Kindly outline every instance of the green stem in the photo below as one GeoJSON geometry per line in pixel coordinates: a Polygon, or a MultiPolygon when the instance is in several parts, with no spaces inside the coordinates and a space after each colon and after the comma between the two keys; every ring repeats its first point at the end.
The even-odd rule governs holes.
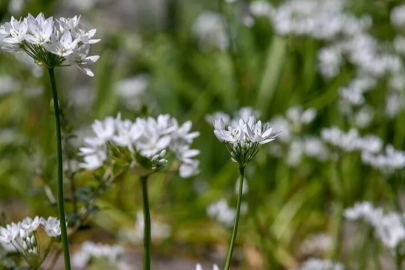
{"type": "Polygon", "coordinates": [[[242,197],[243,190],[244,172],[245,167],[239,167],[241,178],[239,182],[239,188],[237,205],[236,216],[234,223],[234,226],[231,240],[227,257],[226,263],[224,269],[225,270],[229,270],[231,262],[234,246],[235,244],[238,227],[239,222],[240,212],[242,197]]]}
{"type": "Polygon", "coordinates": [[[149,206],[149,200],[148,195],[147,182],[148,176],[145,176],[141,177],[142,188],[143,198],[144,220],[144,265],[143,269],[146,270],[150,270],[151,266],[151,222],[149,206]]]}
{"type": "Polygon", "coordinates": [[[58,210],[60,222],[62,243],[63,247],[64,259],[65,270],[71,270],[70,262],[69,249],[65,216],[64,203],[64,197],[63,174],[62,146],[60,112],[56,84],[54,70],[54,68],[49,68],[48,70],[51,83],[53,96],[54,106],[54,110],[56,123],[57,145],[57,157],[58,173],[57,192],[58,210]]]}

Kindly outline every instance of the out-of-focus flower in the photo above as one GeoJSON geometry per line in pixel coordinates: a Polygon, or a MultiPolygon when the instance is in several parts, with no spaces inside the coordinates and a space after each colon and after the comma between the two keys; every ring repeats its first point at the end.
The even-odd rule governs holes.
{"type": "Polygon", "coordinates": [[[124,270],[129,269],[129,265],[126,264],[122,259],[124,253],[124,249],[118,245],[112,245],[97,243],[86,241],[81,246],[79,251],[73,256],[72,261],[72,265],[76,268],[82,269],[89,265],[92,258],[106,259],[111,266],[116,267],[120,270],[124,270]]]}
{"type": "Polygon", "coordinates": [[[357,203],[351,208],[346,209],[344,213],[346,218],[353,221],[358,220],[362,220],[372,226],[375,230],[376,236],[385,246],[393,251],[402,243],[405,241],[405,227],[404,225],[405,219],[404,215],[392,212],[385,214],[383,210],[379,207],[375,208],[370,202],[360,202],[362,203],[357,203]]]}
{"type": "MultiPolygon", "coordinates": [[[[208,216],[216,220],[220,223],[224,225],[224,226],[231,227],[235,219],[236,215],[236,210],[228,205],[228,203],[225,199],[221,199],[221,200],[215,202],[209,205],[206,210],[208,216]]],[[[246,214],[247,210],[247,205],[242,203],[241,208],[241,212],[246,214]]]]}
{"type": "Polygon", "coordinates": [[[340,263],[333,262],[329,260],[327,260],[311,258],[304,262],[301,266],[301,267],[294,269],[297,270],[345,270],[344,266],[340,263]]]}
{"type": "Polygon", "coordinates": [[[393,25],[397,27],[401,27],[405,26],[405,5],[399,5],[401,6],[397,6],[391,10],[390,18],[393,25]]]}
{"type": "MultiPolygon", "coordinates": [[[[167,224],[156,221],[155,220],[152,224],[151,229],[151,237],[152,239],[157,241],[166,239],[170,237],[171,235],[171,226],[167,224]]],[[[142,242],[144,235],[145,224],[144,223],[144,217],[142,212],[138,212],[137,214],[137,218],[135,226],[136,230],[135,231],[135,240],[138,242],[142,242]]]]}
{"type": "MultiPolygon", "coordinates": [[[[200,265],[202,264],[197,264],[196,266],[196,270],[203,270],[202,266],[200,265]]],[[[215,263],[213,266],[213,270],[219,270],[219,268],[215,263]]]]}
{"type": "Polygon", "coordinates": [[[226,23],[222,16],[216,13],[212,12],[204,12],[199,15],[193,25],[193,30],[194,34],[198,41],[198,44],[201,49],[206,50],[216,48],[224,51],[228,48],[229,42],[226,31],[226,23]]]}

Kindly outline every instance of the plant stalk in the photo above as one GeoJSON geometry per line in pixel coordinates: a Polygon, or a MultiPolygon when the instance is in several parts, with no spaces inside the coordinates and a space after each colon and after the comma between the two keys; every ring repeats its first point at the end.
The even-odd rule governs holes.
{"type": "Polygon", "coordinates": [[[68,239],[65,216],[64,201],[63,171],[62,142],[61,129],[60,112],[56,83],[55,79],[54,68],[49,68],[48,70],[51,84],[52,88],[55,118],[56,122],[57,146],[57,161],[58,171],[57,194],[57,199],[58,211],[60,222],[62,243],[64,256],[64,260],[65,270],[71,270],[68,239]]]}
{"type": "Polygon", "coordinates": [[[232,258],[232,256],[236,239],[239,221],[241,204],[242,200],[243,191],[244,171],[245,167],[239,167],[240,174],[241,178],[239,182],[239,188],[237,205],[236,216],[234,223],[234,226],[231,240],[225,265],[224,270],[229,270],[232,258]]]}
{"type": "Polygon", "coordinates": [[[147,183],[148,176],[142,176],[141,179],[142,187],[143,199],[144,221],[144,264],[143,269],[146,270],[150,270],[151,266],[151,222],[149,204],[148,192],[147,183]]]}

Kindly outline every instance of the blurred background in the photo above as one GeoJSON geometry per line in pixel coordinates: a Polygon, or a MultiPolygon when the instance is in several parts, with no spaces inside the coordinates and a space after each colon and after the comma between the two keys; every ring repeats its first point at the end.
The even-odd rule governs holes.
{"type": "MultiPolygon", "coordinates": [[[[394,269],[390,251],[382,245],[367,226],[343,220],[342,210],[362,201],[370,201],[388,211],[401,211],[401,196],[403,189],[403,166],[381,166],[367,158],[367,153],[384,156],[388,145],[398,151],[396,161],[402,162],[405,141],[404,106],[405,7],[400,0],[293,0],[287,1],[207,0],[0,0],[0,22],[42,12],[48,17],[69,17],[81,14],[81,24],[87,29],[95,28],[101,41],[92,47],[91,55],[101,55],[94,67],[95,78],[87,77],[75,68],[58,68],[57,73],[58,88],[63,111],[66,175],[73,172],[79,186],[85,187],[92,181],[90,173],[76,169],[81,159],[77,154],[85,136],[91,135],[90,125],[96,120],[119,114],[133,120],[140,116],[168,113],[182,122],[193,121],[193,130],[201,133],[192,148],[200,149],[200,174],[190,179],[182,179],[176,174],[156,174],[149,180],[153,229],[153,253],[155,269],[193,269],[198,261],[207,269],[224,262],[231,233],[237,194],[238,168],[230,159],[227,150],[214,136],[211,121],[216,116],[232,119],[252,114],[283,132],[277,140],[264,147],[246,169],[247,182],[244,197],[244,206],[232,269],[293,269],[309,258],[330,259],[344,263],[347,269],[394,269]],[[338,126],[345,136],[334,130],[326,130],[338,126]]],[[[28,216],[57,216],[57,211],[52,194],[56,189],[56,171],[55,138],[50,86],[46,72],[25,55],[0,52],[0,206],[2,225],[28,216]]],[[[122,265],[110,265],[94,260],[89,269],[142,269],[142,200],[139,180],[128,174],[119,179],[97,202],[98,210],[71,240],[73,256],[88,241],[123,247],[122,265]]],[[[70,196],[69,181],[66,181],[66,195],[70,196]]],[[[66,206],[72,212],[72,203],[66,206]]],[[[62,269],[58,262],[55,269],[62,269]]]]}

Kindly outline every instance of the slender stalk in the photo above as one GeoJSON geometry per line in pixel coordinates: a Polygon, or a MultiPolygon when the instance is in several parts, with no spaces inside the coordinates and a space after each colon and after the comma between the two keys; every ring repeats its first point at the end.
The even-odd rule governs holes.
{"type": "Polygon", "coordinates": [[[234,223],[234,226],[231,240],[228,252],[226,263],[224,269],[225,270],[229,270],[231,262],[234,246],[235,244],[238,227],[239,222],[240,212],[242,197],[243,190],[244,172],[245,167],[239,167],[240,174],[241,178],[239,182],[239,188],[237,205],[236,216],[234,223]]]}
{"type": "Polygon", "coordinates": [[[151,266],[151,222],[149,206],[149,200],[148,195],[147,182],[148,176],[145,176],[141,177],[142,188],[143,198],[144,220],[144,265],[143,269],[146,270],[150,270],[151,266]]]}
{"type": "Polygon", "coordinates": [[[68,241],[66,223],[65,217],[64,202],[63,172],[62,147],[61,125],[59,104],[58,100],[56,83],[55,79],[54,68],[49,68],[48,70],[51,83],[53,96],[54,106],[54,110],[56,123],[57,145],[57,155],[58,175],[57,194],[58,210],[60,222],[62,243],[63,247],[64,259],[65,270],[71,270],[68,241]]]}

